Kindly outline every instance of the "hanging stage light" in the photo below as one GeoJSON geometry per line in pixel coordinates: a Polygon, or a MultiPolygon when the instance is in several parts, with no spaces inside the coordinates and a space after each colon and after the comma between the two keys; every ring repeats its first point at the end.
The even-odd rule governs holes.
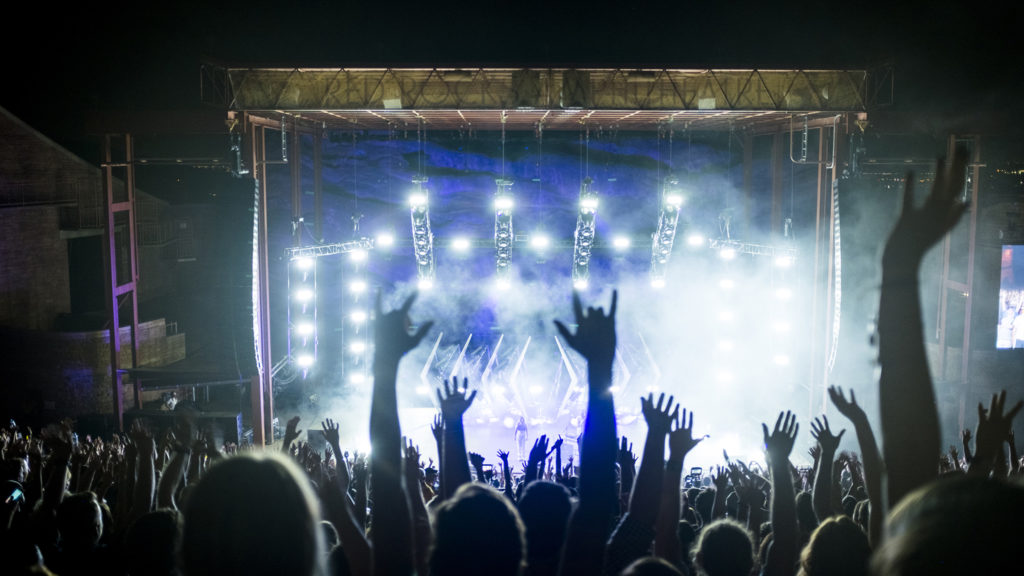
{"type": "Polygon", "coordinates": [[[415,188],[410,197],[410,210],[414,255],[416,260],[417,268],[417,274],[420,284],[432,283],[435,271],[433,247],[433,236],[431,231],[429,215],[429,197],[428,192],[423,186],[427,181],[426,177],[419,176],[413,179],[415,188]]]}
{"type": "Polygon", "coordinates": [[[513,182],[503,179],[496,179],[497,189],[494,196],[495,224],[494,236],[496,255],[496,275],[499,282],[507,283],[511,268],[511,255],[514,238],[512,215],[514,200],[510,190],[513,182]]]}
{"type": "Polygon", "coordinates": [[[664,285],[667,266],[671,256],[676,232],[680,209],[683,203],[683,195],[677,177],[670,176],[665,179],[661,196],[658,223],[657,229],[653,236],[650,276],[653,286],[660,287],[664,285]]]}
{"type": "Polygon", "coordinates": [[[574,238],[574,250],[572,270],[572,279],[575,289],[584,289],[588,286],[589,274],[589,263],[596,234],[595,223],[595,218],[598,205],[598,193],[591,188],[592,180],[588,177],[582,181],[580,192],[579,210],[574,238]]]}

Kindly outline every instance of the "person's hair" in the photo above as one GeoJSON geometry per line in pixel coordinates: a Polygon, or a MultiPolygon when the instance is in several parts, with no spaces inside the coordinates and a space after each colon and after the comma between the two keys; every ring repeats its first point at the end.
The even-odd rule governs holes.
{"type": "Polygon", "coordinates": [[[184,504],[184,524],[180,555],[182,572],[188,576],[242,574],[249,576],[286,574],[300,576],[323,573],[323,533],[320,524],[319,504],[302,470],[283,454],[270,450],[259,452],[245,452],[225,459],[212,466],[200,479],[184,504]]]}
{"type": "Polygon", "coordinates": [[[707,576],[749,576],[754,564],[753,543],[745,527],[733,520],[719,519],[704,527],[696,544],[694,556],[695,563],[707,576]]]}
{"type": "Polygon", "coordinates": [[[181,515],[176,509],[161,509],[141,515],[129,528],[124,539],[124,557],[126,572],[132,576],[164,575],[168,576],[177,574],[177,558],[176,554],[181,530],[181,515]]]}
{"type": "Polygon", "coordinates": [[[801,553],[798,576],[865,576],[867,572],[871,549],[867,536],[848,516],[838,515],[825,519],[811,535],[810,540],[801,553]]]}
{"type": "Polygon", "coordinates": [[[565,487],[551,481],[535,481],[527,486],[518,505],[518,510],[525,526],[527,545],[527,563],[532,567],[544,565],[556,572],[568,521],[572,506],[569,492],[565,487]]]}
{"type": "Polygon", "coordinates": [[[94,547],[98,545],[103,534],[103,517],[99,502],[95,494],[89,490],[64,497],[57,510],[57,519],[62,545],[74,547],[94,547]]]}
{"type": "Polygon", "coordinates": [[[662,558],[647,556],[636,560],[620,572],[620,576],[681,576],[684,574],[671,564],[662,558]]]}
{"type": "Polygon", "coordinates": [[[449,500],[445,501],[435,512],[435,537],[429,560],[431,576],[459,575],[485,572],[495,576],[520,574],[525,556],[525,530],[519,514],[506,498],[493,488],[479,483],[463,484],[449,500]]]}
{"type": "Polygon", "coordinates": [[[989,574],[1006,573],[1006,568],[1020,544],[1019,511],[1024,510],[1024,486],[1018,482],[975,475],[960,475],[937,479],[905,496],[887,516],[885,526],[886,541],[875,552],[871,561],[871,573],[882,576],[989,574]]]}

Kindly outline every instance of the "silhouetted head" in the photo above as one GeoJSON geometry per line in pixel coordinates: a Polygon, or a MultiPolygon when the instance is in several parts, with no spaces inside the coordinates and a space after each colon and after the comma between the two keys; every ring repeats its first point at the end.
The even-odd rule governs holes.
{"type": "Polygon", "coordinates": [[[813,507],[812,493],[805,491],[800,491],[796,496],[796,506],[798,526],[801,533],[808,535],[818,526],[818,520],[813,507]]]}
{"type": "Polygon", "coordinates": [[[871,562],[872,573],[881,576],[992,574],[1006,573],[1018,553],[1021,540],[1020,520],[1024,505],[1024,487],[1020,483],[969,475],[960,475],[938,479],[910,493],[899,502],[886,519],[884,544],[876,550],[871,562]]]}
{"type": "Polygon", "coordinates": [[[127,573],[131,576],[169,576],[177,574],[177,555],[181,526],[181,518],[178,511],[170,509],[162,509],[147,513],[137,519],[130,527],[125,537],[124,546],[124,557],[127,573]]]}
{"type": "Polygon", "coordinates": [[[103,533],[103,518],[101,509],[96,495],[90,491],[76,493],[64,498],[57,510],[58,529],[60,534],[61,547],[65,549],[74,549],[78,550],[95,548],[99,543],[103,533]]]}
{"type": "Polygon", "coordinates": [[[867,536],[861,528],[855,524],[849,516],[840,515],[825,519],[811,535],[810,540],[801,553],[799,576],[866,576],[871,549],[867,536]]]}
{"type": "Polygon", "coordinates": [[[526,529],[527,549],[527,563],[533,568],[545,566],[557,569],[568,520],[571,510],[570,492],[563,486],[549,481],[535,481],[527,486],[518,505],[518,510],[526,529]]]}
{"type": "Polygon", "coordinates": [[[291,460],[277,452],[249,452],[230,457],[214,465],[203,475],[185,503],[180,567],[187,576],[244,574],[248,576],[288,574],[298,576],[322,574],[323,541],[318,502],[305,475],[291,460]]]}
{"type": "Polygon", "coordinates": [[[436,511],[435,522],[435,538],[429,561],[431,576],[465,575],[484,572],[496,576],[520,574],[525,556],[525,529],[518,513],[506,498],[491,487],[478,483],[463,484],[449,500],[445,501],[436,511]]]}
{"type": "Polygon", "coordinates": [[[754,564],[753,544],[746,528],[733,520],[719,519],[704,527],[699,536],[694,555],[695,564],[708,576],[749,576],[754,564]]]}
{"type": "Polygon", "coordinates": [[[658,557],[648,556],[635,561],[620,572],[620,576],[683,576],[681,572],[670,563],[663,559],[658,557]]]}

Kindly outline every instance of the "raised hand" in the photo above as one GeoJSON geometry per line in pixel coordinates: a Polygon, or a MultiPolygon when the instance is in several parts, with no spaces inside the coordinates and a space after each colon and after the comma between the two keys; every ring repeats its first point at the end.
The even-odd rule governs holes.
{"type": "Polygon", "coordinates": [[[724,498],[728,486],[729,478],[728,469],[722,466],[716,466],[716,472],[711,475],[711,479],[712,483],[716,488],[720,497],[724,498]]]}
{"type": "Polygon", "coordinates": [[[328,418],[321,423],[321,424],[326,443],[334,450],[339,460],[341,455],[340,446],[339,424],[328,418]]]}
{"type": "Polygon", "coordinates": [[[781,465],[786,462],[792,451],[799,426],[796,421],[796,416],[789,411],[780,414],[773,431],[770,435],[766,424],[762,423],[765,451],[770,464],[781,465]]]}
{"type": "Polygon", "coordinates": [[[407,480],[420,480],[421,476],[420,459],[419,447],[415,446],[412,440],[408,440],[405,445],[405,458],[404,462],[407,476],[407,480]]]}
{"type": "Polygon", "coordinates": [[[419,293],[415,291],[409,295],[401,307],[385,313],[382,307],[382,296],[378,290],[375,303],[375,354],[377,358],[390,362],[397,362],[405,354],[417,346],[432,326],[432,321],[424,322],[413,334],[409,333],[411,323],[408,312],[419,293]]]}
{"type": "Polygon", "coordinates": [[[505,451],[499,449],[497,452],[497,456],[502,462],[504,466],[508,467],[508,462],[509,452],[505,451]]]}
{"type": "Polygon", "coordinates": [[[538,465],[546,459],[548,452],[548,440],[546,435],[541,435],[535,442],[529,454],[529,461],[534,464],[538,465]]]}
{"type": "Polygon", "coordinates": [[[568,344],[590,362],[598,362],[605,368],[610,370],[616,346],[615,317],[617,305],[617,291],[613,291],[609,312],[605,314],[602,307],[594,308],[589,306],[585,314],[578,292],[573,291],[573,309],[576,326],[575,334],[571,333],[562,322],[554,320],[556,327],[563,338],[568,344]]]}
{"type": "Polygon", "coordinates": [[[633,452],[633,444],[629,442],[626,436],[622,436],[618,455],[618,459],[620,466],[632,465],[636,463],[637,457],[633,452]]]}
{"type": "Polygon", "coordinates": [[[437,395],[444,420],[449,421],[456,418],[460,418],[468,409],[475,398],[477,391],[475,390],[467,395],[468,389],[468,378],[463,378],[462,388],[460,390],[457,377],[451,377],[451,387],[448,381],[444,381],[444,395],[442,395],[442,390],[438,387],[437,395]]]}
{"type": "Polygon", "coordinates": [[[282,449],[287,450],[291,444],[293,442],[298,438],[302,430],[297,428],[300,418],[299,416],[295,416],[288,420],[282,442],[282,449]]]}
{"type": "Polygon", "coordinates": [[[828,391],[829,397],[833,404],[840,413],[851,421],[856,422],[863,418],[867,419],[863,410],[857,403],[853,390],[850,391],[850,399],[846,400],[841,387],[833,386],[829,386],[828,391]]]}
{"type": "Polygon", "coordinates": [[[553,451],[558,449],[562,446],[563,442],[563,438],[559,435],[559,436],[551,446],[551,450],[553,451]]]}
{"type": "Polygon", "coordinates": [[[834,454],[838,448],[842,437],[846,429],[841,430],[838,435],[833,434],[831,430],[826,415],[819,418],[815,418],[811,425],[811,434],[817,441],[823,452],[829,454],[834,454]]]}
{"type": "Polygon", "coordinates": [[[485,459],[481,454],[473,452],[468,453],[469,460],[471,464],[474,468],[480,468],[482,469],[485,459]]]}
{"type": "MultiPolygon", "coordinates": [[[[992,397],[988,411],[979,402],[978,411],[979,420],[976,432],[975,459],[983,458],[990,459],[1003,452],[1001,444],[1008,439],[1014,417],[1024,406],[1024,401],[1018,401],[1009,411],[1004,413],[1006,394],[1006,389],[999,394],[992,397]]],[[[985,466],[991,464],[986,461],[985,466]]]]}
{"type": "Polygon", "coordinates": [[[652,393],[646,398],[641,398],[642,413],[648,425],[649,431],[659,433],[667,434],[670,430],[673,422],[678,416],[679,405],[677,403],[673,411],[673,401],[674,397],[670,396],[667,404],[664,404],[665,396],[663,392],[659,397],[656,405],[652,393]]]}
{"type": "Polygon", "coordinates": [[[693,423],[693,413],[689,412],[689,419],[687,422],[687,410],[683,408],[682,417],[673,419],[673,425],[674,429],[670,432],[668,441],[670,450],[670,457],[682,461],[686,454],[690,451],[704,439],[703,437],[694,439],[692,435],[693,423]]]}
{"type": "Polygon", "coordinates": [[[932,189],[923,206],[919,208],[914,207],[913,188],[914,179],[913,174],[908,174],[906,178],[901,213],[887,243],[885,257],[909,257],[919,260],[927,250],[953,228],[965,212],[968,206],[957,198],[964,188],[968,155],[965,149],[959,148],[955,151],[952,163],[948,167],[944,158],[938,159],[935,178],[932,189]]]}

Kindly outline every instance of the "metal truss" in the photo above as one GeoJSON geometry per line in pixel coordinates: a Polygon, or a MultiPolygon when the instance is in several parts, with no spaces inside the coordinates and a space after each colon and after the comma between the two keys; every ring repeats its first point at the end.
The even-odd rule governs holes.
{"type": "Polygon", "coordinates": [[[733,249],[736,254],[747,254],[757,256],[791,257],[795,258],[797,254],[797,249],[789,247],[780,247],[750,243],[724,239],[709,239],[707,242],[708,247],[712,249],[733,249]]]}
{"type": "Polygon", "coordinates": [[[891,82],[891,70],[763,70],[576,68],[279,68],[235,67],[203,64],[201,78],[203,100],[236,110],[495,109],[537,108],[542,109],[592,108],[596,109],[677,110],[867,111],[885,92],[876,83],[891,82]]]}
{"type": "Polygon", "coordinates": [[[413,180],[417,190],[412,195],[410,214],[414,253],[417,267],[417,275],[422,287],[426,287],[433,282],[434,277],[435,265],[433,246],[433,235],[431,230],[429,214],[429,199],[428,192],[423,186],[428,180],[424,177],[418,177],[413,180]]]}
{"type": "Polygon", "coordinates": [[[682,192],[677,178],[669,176],[665,181],[660,200],[660,206],[657,229],[653,236],[650,275],[652,283],[663,283],[666,275],[666,269],[672,253],[680,210],[683,200],[682,192]]]}
{"type": "Polygon", "coordinates": [[[595,223],[595,218],[598,205],[598,193],[591,188],[592,180],[588,177],[581,183],[578,217],[574,237],[574,250],[571,277],[575,288],[580,289],[586,288],[589,278],[589,262],[596,234],[595,223]]]}
{"type": "Polygon", "coordinates": [[[366,238],[362,238],[358,240],[340,243],[318,245],[298,247],[290,247],[285,250],[286,257],[290,260],[296,260],[302,258],[317,258],[322,256],[326,256],[349,253],[359,249],[369,250],[374,248],[374,239],[366,238]]]}
{"type": "Polygon", "coordinates": [[[514,203],[514,199],[509,189],[513,182],[499,178],[496,182],[498,187],[494,197],[495,205],[495,224],[494,241],[496,264],[496,276],[499,281],[507,281],[511,270],[511,256],[513,245],[516,240],[513,227],[512,214],[514,203]]]}

